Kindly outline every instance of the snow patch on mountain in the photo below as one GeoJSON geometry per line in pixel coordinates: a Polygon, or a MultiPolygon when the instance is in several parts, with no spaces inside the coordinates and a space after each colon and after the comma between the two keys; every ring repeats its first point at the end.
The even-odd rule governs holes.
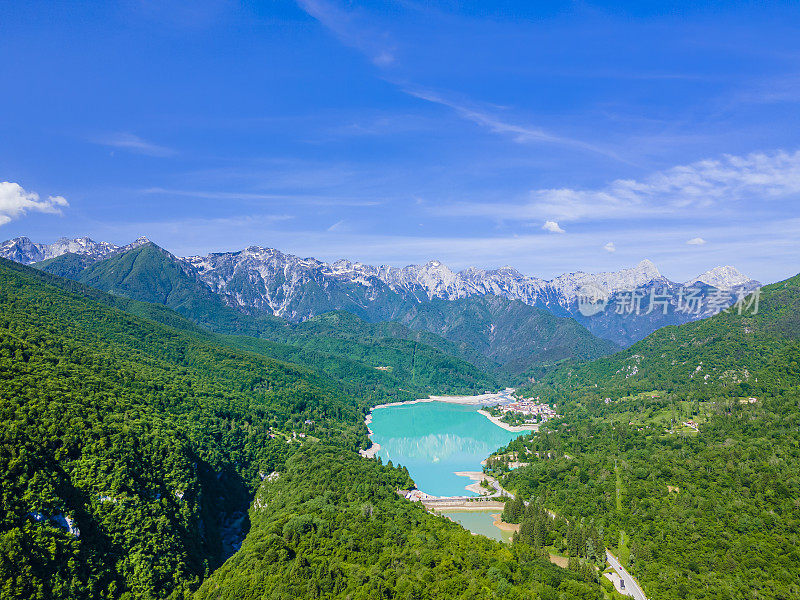
{"type": "Polygon", "coordinates": [[[19,237],[3,242],[0,246],[0,256],[13,261],[28,265],[45,260],[57,257],[67,253],[72,253],[87,256],[94,260],[101,260],[116,252],[123,252],[138,247],[150,241],[145,237],[141,237],[130,244],[123,246],[119,246],[106,242],[97,242],[88,237],[80,237],[72,239],[62,237],[51,244],[34,243],[28,237],[19,237]]]}
{"type": "Polygon", "coordinates": [[[687,286],[697,283],[703,283],[719,289],[729,289],[747,284],[752,280],[732,266],[719,266],[705,272],[686,283],[687,286]]]}

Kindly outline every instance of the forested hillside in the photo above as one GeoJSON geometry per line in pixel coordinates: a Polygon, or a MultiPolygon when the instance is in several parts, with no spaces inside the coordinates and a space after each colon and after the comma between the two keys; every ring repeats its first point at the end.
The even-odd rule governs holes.
{"type": "Polygon", "coordinates": [[[778,392],[796,384],[799,376],[796,366],[800,337],[800,275],[785,281],[763,287],[757,300],[757,310],[754,315],[756,297],[750,295],[740,306],[707,319],[679,326],[665,327],[620,353],[588,363],[550,370],[524,391],[528,395],[547,394],[567,398],[579,393],[587,397],[617,396],[654,390],[667,390],[695,399],[703,400],[713,395],[738,396],[778,392]]]}
{"type": "Polygon", "coordinates": [[[350,451],[365,442],[365,431],[355,403],[311,371],[210,343],[189,333],[141,319],[47,284],[32,270],[2,260],[0,271],[0,376],[3,517],[0,547],[0,588],[3,598],[74,598],[121,597],[127,591],[140,598],[163,597],[192,588],[225,554],[225,529],[247,506],[251,490],[261,479],[259,474],[279,469],[299,444],[288,440],[296,432],[333,441],[350,451]]]}
{"type": "MultiPolygon", "coordinates": [[[[417,379],[409,363],[411,355],[420,355],[416,362],[427,364],[437,359],[434,349],[467,362],[501,381],[479,380],[474,371],[464,385],[476,390],[516,381],[516,375],[535,365],[552,363],[564,359],[592,359],[618,350],[614,343],[596,337],[572,318],[556,316],[546,310],[499,296],[476,296],[451,300],[408,302],[392,311],[397,320],[370,323],[355,315],[364,313],[357,306],[318,315],[297,323],[289,323],[261,309],[247,308],[249,298],[213,292],[191,264],[175,257],[150,241],[133,248],[87,264],[85,256],[66,254],[36,264],[36,268],[59,276],[71,278],[106,292],[169,307],[191,320],[220,333],[246,335],[365,361],[374,366],[391,366],[405,379],[417,379]]],[[[264,285],[259,278],[258,282],[233,286],[242,293],[252,285],[264,285]]],[[[452,370],[447,365],[422,375],[423,380],[437,370],[443,372],[452,370]]],[[[458,387],[458,380],[451,379],[453,387],[458,387]]],[[[371,307],[375,300],[365,300],[371,307]]]]}
{"type": "Polygon", "coordinates": [[[571,317],[558,317],[543,309],[502,297],[487,295],[459,299],[450,301],[436,300],[416,305],[400,318],[401,322],[413,329],[435,333],[449,340],[475,349],[488,358],[515,373],[521,373],[535,364],[551,363],[566,359],[590,360],[621,349],[610,341],[596,337],[571,317]]]}
{"type": "Polygon", "coordinates": [[[252,529],[241,550],[205,582],[197,595],[198,600],[247,600],[263,598],[267,589],[270,599],[317,598],[368,600],[379,598],[460,599],[473,598],[595,600],[603,597],[598,584],[582,582],[577,574],[555,567],[522,547],[512,548],[480,536],[474,536],[447,519],[428,514],[421,505],[404,501],[394,490],[408,484],[398,471],[320,446],[293,455],[278,480],[264,482],[251,509],[252,529]]]}
{"type": "Polygon", "coordinates": [[[660,330],[623,353],[579,366],[565,366],[546,374],[526,392],[555,399],[564,418],[536,434],[512,442],[491,465],[499,472],[507,472],[502,456],[516,451],[518,460],[531,464],[506,474],[503,484],[572,522],[591,521],[605,529],[605,538],[628,564],[650,597],[667,600],[744,598],[781,599],[800,596],[800,572],[796,567],[800,554],[800,432],[800,383],[797,310],[800,303],[800,276],[763,288],[758,312],[736,310],[703,321],[660,330]]]}

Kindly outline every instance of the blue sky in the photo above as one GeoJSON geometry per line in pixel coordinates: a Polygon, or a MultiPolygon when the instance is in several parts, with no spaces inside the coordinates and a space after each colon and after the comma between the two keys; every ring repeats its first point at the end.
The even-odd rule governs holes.
{"type": "Polygon", "coordinates": [[[26,235],[39,242],[82,235],[122,244],[144,234],[178,255],[237,249],[254,243],[327,260],[341,258],[400,265],[437,258],[454,267],[511,265],[526,273],[547,277],[574,270],[614,270],[650,257],[671,279],[684,280],[718,264],[732,264],[761,281],[773,281],[800,272],[800,11],[790,3],[682,2],[462,2],[297,0],[263,2],[128,0],[120,2],[7,2],[0,4],[0,72],[6,90],[0,97],[0,209],[0,239],[26,235]]]}

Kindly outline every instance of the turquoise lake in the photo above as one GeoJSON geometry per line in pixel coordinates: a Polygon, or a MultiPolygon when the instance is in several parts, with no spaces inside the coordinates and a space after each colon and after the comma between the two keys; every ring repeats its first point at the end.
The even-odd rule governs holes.
{"type": "Polygon", "coordinates": [[[480,407],[440,402],[425,402],[414,404],[384,407],[373,410],[371,428],[373,432],[372,440],[382,447],[377,454],[385,463],[389,460],[407,467],[418,488],[426,493],[438,496],[475,495],[464,488],[473,481],[465,477],[455,476],[455,471],[482,471],[481,462],[497,449],[524,433],[511,432],[499,427],[477,412],[480,407]]]}

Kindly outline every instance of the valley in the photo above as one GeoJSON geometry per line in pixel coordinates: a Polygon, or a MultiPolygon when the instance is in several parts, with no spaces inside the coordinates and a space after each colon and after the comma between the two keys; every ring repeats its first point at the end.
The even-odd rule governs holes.
{"type": "MultiPolygon", "coordinates": [[[[433,556],[461,547],[462,558],[488,565],[505,560],[507,590],[577,590],[600,597],[606,545],[638,581],[649,598],[683,598],[710,587],[740,593],[754,578],[769,578],[768,590],[794,590],[797,584],[781,557],[793,538],[791,501],[794,476],[772,488],[778,472],[791,473],[794,378],[796,278],[761,289],[759,312],[732,310],[676,327],[663,328],[625,350],[587,360],[576,356],[547,364],[529,354],[532,366],[523,378],[506,369],[481,370],[481,338],[423,334],[396,322],[370,323],[344,311],[329,312],[299,323],[249,314],[222,302],[164,250],[146,242],[98,260],[92,275],[64,278],[8,261],[0,262],[4,306],[7,432],[24,432],[16,443],[30,449],[8,463],[18,500],[6,527],[11,536],[41,531],[60,550],[53,560],[42,562],[36,549],[8,555],[6,572],[27,564],[39,576],[12,580],[16,594],[41,593],[59,597],[68,576],[72,582],[68,598],[127,590],[140,597],[162,588],[209,597],[238,597],[243,589],[260,590],[266,577],[288,594],[306,595],[306,571],[319,572],[320,590],[376,590],[402,582],[354,575],[370,560],[398,551],[392,539],[433,556]],[[124,557],[134,553],[159,577],[140,578],[134,566],[106,555],[110,538],[124,557]],[[512,415],[493,414],[499,404],[535,413],[536,424],[516,425],[512,415]],[[93,429],[105,441],[98,445],[74,437],[68,424],[84,413],[79,430],[93,429]],[[729,534],[737,528],[771,560],[768,567],[729,534]],[[23,382],[33,374],[49,382],[35,398],[23,382]],[[48,465],[49,480],[28,477],[28,462],[48,465]],[[156,521],[171,524],[149,544],[144,532],[156,521]],[[508,497],[525,499],[530,509],[514,517],[508,497]],[[726,554],[697,540],[724,538],[726,554]],[[489,394],[503,380],[522,387],[489,394]],[[339,539],[339,560],[323,539],[339,539]],[[104,469],[111,456],[127,457],[113,469],[104,469]],[[45,429],[18,428],[13,422],[40,423],[45,429]],[[364,547],[366,531],[384,541],[364,547]],[[170,444],[176,448],[168,464],[160,456],[170,444]],[[84,390],[68,400],[58,389],[84,390]],[[248,565],[254,560],[263,574],[255,579],[248,565]],[[746,562],[733,569],[733,548],[746,562]],[[412,538],[420,530],[437,531],[432,537],[412,538]],[[513,403],[512,391],[532,400],[513,403]],[[139,521],[119,518],[121,507],[139,521]],[[769,522],[770,537],[755,532],[769,522]],[[14,399],[13,386],[28,391],[14,399]]],[[[443,594],[440,576],[423,575],[434,567],[406,556],[403,568],[430,598],[443,594]]],[[[493,299],[448,307],[420,304],[428,315],[498,306],[493,299]]],[[[543,326],[566,336],[557,317],[548,317],[543,326]]],[[[465,591],[478,581],[473,573],[456,586],[465,591]]]]}
{"type": "Polygon", "coordinates": [[[800,12],[796,2],[339,0],[11,1],[0,6],[0,325],[0,600],[800,600],[800,143],[800,12]]]}

